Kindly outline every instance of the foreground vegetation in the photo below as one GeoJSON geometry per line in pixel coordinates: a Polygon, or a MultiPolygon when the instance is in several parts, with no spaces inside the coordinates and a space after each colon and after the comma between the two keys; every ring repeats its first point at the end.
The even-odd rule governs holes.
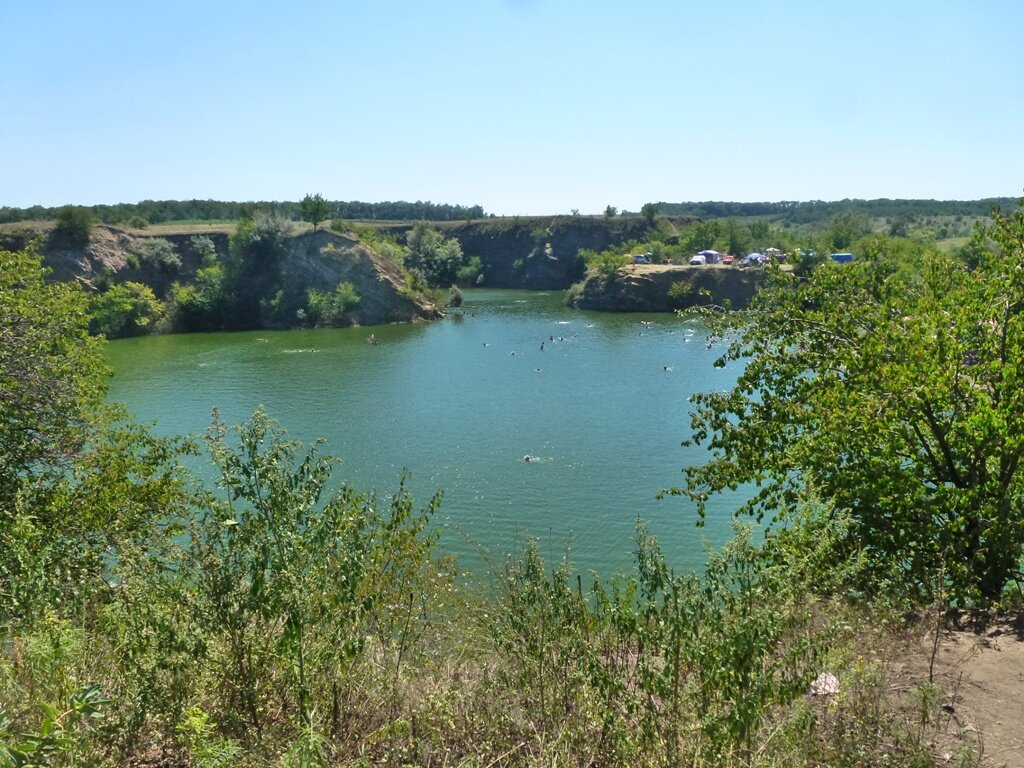
{"type": "MultiPolygon", "coordinates": [[[[909,619],[958,607],[993,610],[1015,599],[1024,533],[1018,466],[1024,446],[1017,367],[1022,351],[1024,207],[980,234],[970,257],[882,249],[857,265],[819,265],[797,280],[781,277],[744,317],[708,315],[728,347],[722,364],[747,361],[735,391],[697,397],[694,440],[711,445],[711,463],[688,470],[683,492],[702,503],[707,493],[754,479],[765,489],[752,508],[779,520],[763,538],[738,523],[735,538],[698,573],[676,573],[638,522],[631,575],[582,578],[568,562],[546,563],[533,543],[495,570],[493,588],[482,592],[462,582],[430,523],[442,498],[417,505],[398,479],[390,497],[364,493],[336,481],[334,460],[294,442],[262,411],[237,428],[214,421],[202,439],[159,440],[106,404],[100,340],[88,335],[88,297],[74,285],[46,283],[38,258],[25,252],[0,255],[0,765],[651,765],[930,765],[929,734],[938,695],[921,687],[918,709],[902,711],[885,698],[882,671],[865,650],[890,645],[909,619]],[[217,471],[215,487],[200,485],[181,468],[180,458],[202,453],[217,471]],[[826,670],[838,678],[838,693],[809,697],[809,686],[826,670]]],[[[978,754],[968,740],[956,759],[974,766],[978,754]]]]}

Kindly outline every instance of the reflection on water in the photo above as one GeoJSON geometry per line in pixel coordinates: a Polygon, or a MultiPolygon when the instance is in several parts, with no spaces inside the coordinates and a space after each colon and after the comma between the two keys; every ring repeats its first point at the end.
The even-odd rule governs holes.
{"type": "Polygon", "coordinates": [[[165,434],[202,433],[215,406],[227,423],[241,422],[261,404],[299,440],[326,439],[326,450],[342,458],[338,475],[358,489],[391,493],[405,467],[413,474],[409,488],[423,503],[439,488],[444,490],[442,547],[457,554],[463,567],[480,572],[488,560],[500,562],[526,536],[540,537],[546,557],[557,559],[567,551],[578,567],[607,574],[630,567],[635,519],[647,520],[676,568],[694,567],[704,560],[702,536],[717,544],[729,535],[728,515],[743,499],[722,498],[704,530],[695,529],[693,505],[678,498],[656,501],[658,490],[682,483],[681,468],[704,459],[704,451],[679,446],[689,432],[688,399],[693,392],[730,386],[736,371],[715,369],[700,325],[674,316],[584,313],[563,307],[560,295],[469,289],[463,307],[447,319],[428,325],[374,327],[375,344],[366,344],[366,328],[156,337],[119,341],[108,345],[114,376],[110,395],[165,434]]]}

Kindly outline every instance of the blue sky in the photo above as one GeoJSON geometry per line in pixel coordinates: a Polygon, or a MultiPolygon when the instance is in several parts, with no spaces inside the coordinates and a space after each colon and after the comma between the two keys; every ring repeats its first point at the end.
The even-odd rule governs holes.
{"type": "Polygon", "coordinates": [[[788,2],[544,0],[340,1],[182,0],[165,2],[0,0],[0,95],[0,205],[18,206],[134,202],[144,199],[295,200],[310,192],[341,200],[418,200],[479,205],[496,214],[599,213],[608,204],[637,211],[645,201],[903,198],[969,199],[1024,194],[1024,3],[1019,0],[804,0],[788,2]]]}

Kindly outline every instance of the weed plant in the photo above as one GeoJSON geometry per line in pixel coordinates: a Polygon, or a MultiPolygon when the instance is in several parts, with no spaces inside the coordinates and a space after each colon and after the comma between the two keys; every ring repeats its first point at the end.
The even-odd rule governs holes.
{"type": "Polygon", "coordinates": [[[733,539],[698,573],[676,573],[642,523],[636,526],[633,572],[616,578],[583,578],[567,560],[548,566],[534,541],[499,570],[494,591],[482,595],[456,584],[454,564],[439,555],[433,518],[441,497],[418,509],[400,482],[388,500],[332,485],[333,459],[292,441],[262,411],[244,425],[232,430],[216,420],[204,441],[219,478],[215,489],[192,491],[178,513],[119,545],[99,588],[65,605],[41,590],[32,609],[5,619],[0,652],[0,765],[125,765],[156,761],[163,765],[520,766],[534,765],[639,766],[925,765],[940,715],[938,688],[920,688],[907,706],[896,707],[886,697],[887,666],[864,649],[892,645],[887,628],[864,630],[866,610],[846,592],[863,565],[842,546],[849,530],[845,516],[811,499],[786,516],[786,525],[756,544],[753,531],[738,525],[733,539]],[[808,684],[825,668],[840,678],[839,694],[821,699],[807,696],[808,684]]]}

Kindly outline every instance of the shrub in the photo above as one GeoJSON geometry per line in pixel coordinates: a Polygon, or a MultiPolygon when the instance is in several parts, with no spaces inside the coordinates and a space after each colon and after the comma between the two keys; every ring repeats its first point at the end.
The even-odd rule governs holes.
{"type": "Polygon", "coordinates": [[[164,238],[147,238],[137,241],[129,252],[135,255],[141,264],[151,265],[162,271],[176,272],[182,267],[182,261],[173,244],[164,238]]]}
{"type": "Polygon", "coordinates": [[[620,269],[629,263],[629,256],[614,249],[597,252],[591,250],[583,249],[580,253],[588,270],[593,270],[606,277],[612,276],[620,269]]]}
{"type": "Polygon", "coordinates": [[[79,206],[65,206],[58,211],[54,232],[72,244],[82,246],[88,244],[91,235],[93,224],[93,217],[89,209],[79,206]]]}
{"type": "Polygon", "coordinates": [[[469,286],[474,284],[478,285],[483,282],[483,267],[481,259],[475,256],[469,259],[464,265],[457,270],[456,277],[457,285],[469,286]]]}
{"type": "Polygon", "coordinates": [[[460,289],[456,285],[452,285],[449,291],[449,296],[447,304],[450,307],[458,307],[462,306],[463,300],[463,295],[460,289]]]}
{"type": "Polygon", "coordinates": [[[164,309],[163,304],[158,300],[149,286],[133,282],[112,285],[105,291],[93,297],[90,302],[90,332],[94,334],[104,334],[108,339],[142,335],[152,332],[162,316],[164,309]]]}
{"type": "Polygon", "coordinates": [[[315,326],[340,326],[348,324],[347,314],[358,305],[360,298],[352,282],[340,282],[333,292],[327,292],[311,289],[307,292],[306,304],[304,310],[305,317],[309,323],[315,326]]]}

